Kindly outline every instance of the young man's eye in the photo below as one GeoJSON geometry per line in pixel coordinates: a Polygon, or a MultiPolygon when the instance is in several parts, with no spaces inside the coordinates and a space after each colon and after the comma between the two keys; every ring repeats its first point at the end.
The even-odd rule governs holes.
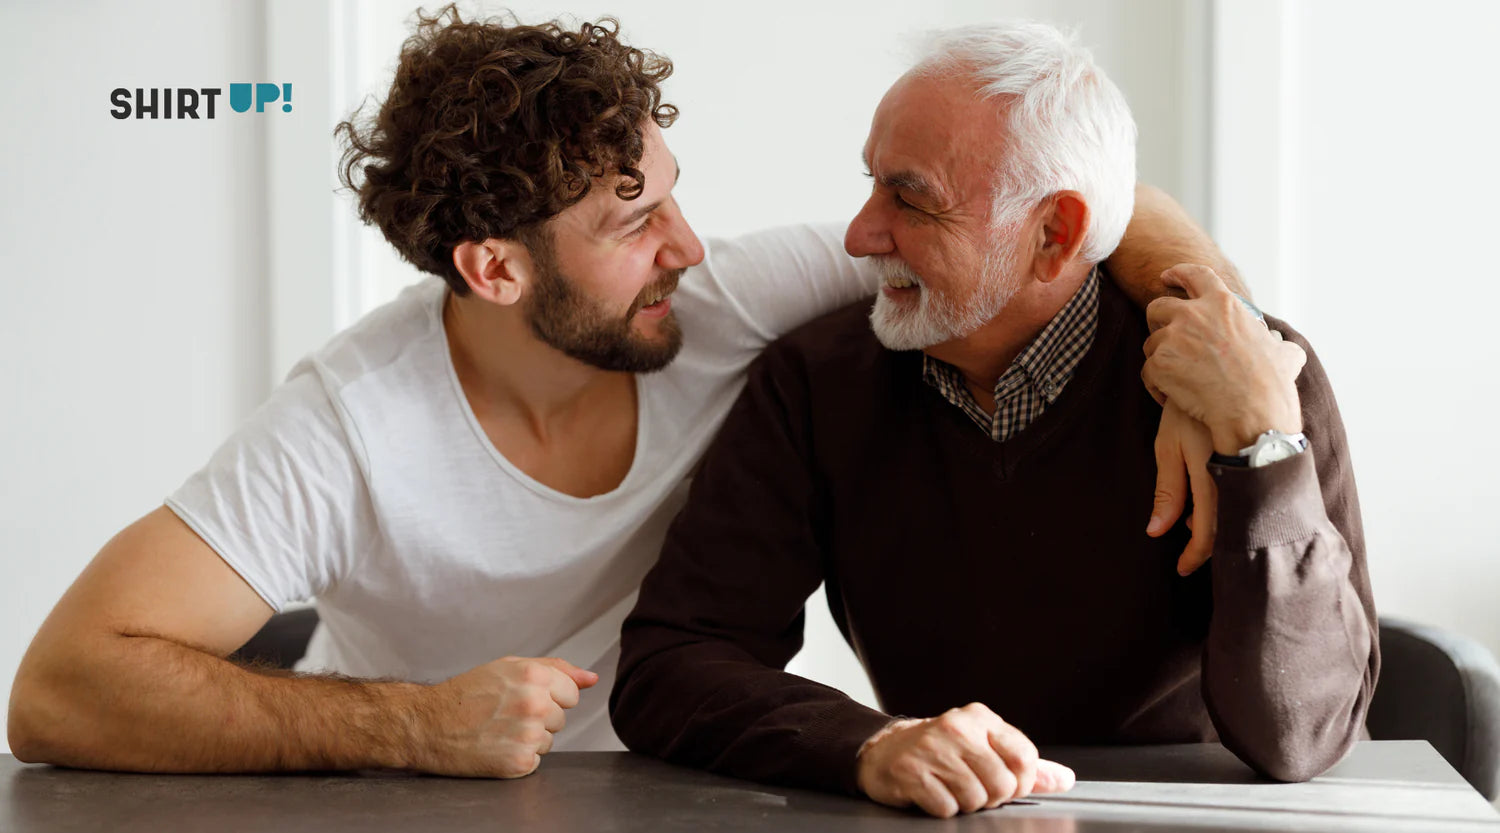
{"type": "Polygon", "coordinates": [[[634,238],[642,236],[648,229],[652,223],[654,215],[648,214],[641,224],[626,234],[626,238],[634,238]]]}

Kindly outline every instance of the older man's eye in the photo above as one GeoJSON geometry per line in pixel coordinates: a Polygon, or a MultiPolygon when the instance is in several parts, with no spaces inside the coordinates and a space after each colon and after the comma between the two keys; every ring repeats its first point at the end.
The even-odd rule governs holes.
{"type": "Polygon", "coordinates": [[[917,207],[908,202],[899,194],[894,194],[893,197],[894,201],[899,208],[916,210],[917,207]]]}

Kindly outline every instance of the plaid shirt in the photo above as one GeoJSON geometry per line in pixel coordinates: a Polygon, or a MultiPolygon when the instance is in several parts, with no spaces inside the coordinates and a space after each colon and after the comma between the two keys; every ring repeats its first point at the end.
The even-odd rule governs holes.
{"type": "Polygon", "coordinates": [[[991,416],[973,400],[960,371],[951,365],[924,354],[923,377],[950,402],[962,410],[998,443],[1017,435],[1036,419],[1059,396],[1092,343],[1097,329],[1099,272],[1096,266],[1075,295],[1008,367],[994,387],[995,412],[991,416]]]}

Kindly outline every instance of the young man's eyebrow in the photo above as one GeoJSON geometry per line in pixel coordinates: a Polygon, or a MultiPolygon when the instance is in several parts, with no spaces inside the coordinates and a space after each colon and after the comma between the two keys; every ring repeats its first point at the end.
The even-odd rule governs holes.
{"type": "MultiPolygon", "coordinates": [[[[657,210],[664,203],[661,199],[650,204],[634,209],[617,222],[609,224],[611,228],[622,228],[634,225],[638,221],[647,215],[657,210]]],[[[676,167],[676,173],[674,177],[674,186],[680,178],[681,168],[674,155],[674,163],[676,167]]]]}
{"type": "Polygon", "coordinates": [[[659,200],[650,204],[635,209],[619,221],[613,224],[612,227],[617,228],[622,228],[634,225],[638,221],[647,215],[655,211],[662,205],[663,201],[659,200]]]}

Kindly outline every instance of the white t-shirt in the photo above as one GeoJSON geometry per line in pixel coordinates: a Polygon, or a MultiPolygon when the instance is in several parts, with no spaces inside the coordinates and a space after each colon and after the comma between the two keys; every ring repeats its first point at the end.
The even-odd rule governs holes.
{"type": "Polygon", "coordinates": [[[441,320],[447,284],[427,277],[350,327],[294,367],[284,384],[165,502],[274,609],[315,598],[321,622],[298,669],[435,683],[502,656],[558,656],[600,674],[557,738],[556,749],[619,749],[606,712],[616,668],[619,630],[641,580],[658,555],[669,523],[684,503],[691,474],[743,385],[746,367],[767,343],[807,320],[874,292],[874,272],[845,255],[837,228],[791,227],[708,244],[704,262],[686,272],[673,299],[685,340],[676,361],[658,373],[637,375],[638,433],[632,467],[617,489],[586,500],[560,493],[528,477],[500,454],[481,429],[457,380],[441,320]]]}

